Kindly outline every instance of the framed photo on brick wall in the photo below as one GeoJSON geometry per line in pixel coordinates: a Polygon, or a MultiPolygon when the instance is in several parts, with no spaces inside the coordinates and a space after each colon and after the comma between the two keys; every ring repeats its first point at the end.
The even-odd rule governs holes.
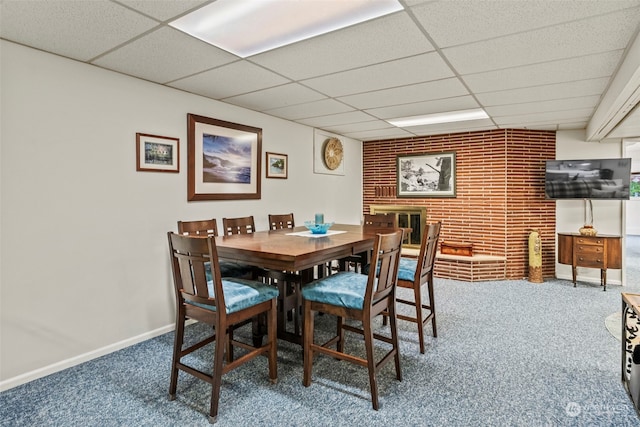
{"type": "Polygon", "coordinates": [[[397,181],[396,185],[397,191],[397,197],[414,197],[418,198],[435,197],[456,197],[456,152],[442,152],[440,153],[429,153],[405,155],[401,155],[397,156],[397,181]]]}

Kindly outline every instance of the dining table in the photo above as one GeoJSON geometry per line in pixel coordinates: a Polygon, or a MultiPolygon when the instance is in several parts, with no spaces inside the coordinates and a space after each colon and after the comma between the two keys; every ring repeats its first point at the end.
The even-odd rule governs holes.
{"type": "Polygon", "coordinates": [[[324,266],[350,256],[370,252],[373,248],[377,233],[390,233],[390,228],[384,229],[369,227],[363,225],[335,224],[324,234],[314,234],[305,227],[296,227],[292,229],[273,230],[227,236],[219,236],[215,238],[218,258],[258,267],[268,273],[264,277],[275,277],[279,287],[280,295],[278,299],[278,337],[302,345],[299,307],[302,305],[300,287],[325,274],[332,274],[324,266]],[[294,332],[289,332],[286,327],[288,316],[292,316],[295,323],[294,332]]]}

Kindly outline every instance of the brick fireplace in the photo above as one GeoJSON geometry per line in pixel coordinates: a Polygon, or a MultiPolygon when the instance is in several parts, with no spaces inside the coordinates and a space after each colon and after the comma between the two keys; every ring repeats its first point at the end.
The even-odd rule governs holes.
{"type": "Polygon", "coordinates": [[[528,274],[528,235],[532,229],[537,229],[541,234],[543,254],[543,277],[553,277],[555,273],[555,202],[544,198],[544,161],[555,158],[555,131],[544,131],[504,129],[489,131],[470,132],[378,141],[363,141],[363,213],[370,213],[371,207],[396,206],[425,208],[427,221],[442,221],[441,240],[473,243],[474,256],[478,263],[442,256],[436,261],[435,276],[469,281],[526,278],[528,274]],[[396,164],[398,155],[456,151],[456,198],[397,198],[396,193],[396,164]]]}

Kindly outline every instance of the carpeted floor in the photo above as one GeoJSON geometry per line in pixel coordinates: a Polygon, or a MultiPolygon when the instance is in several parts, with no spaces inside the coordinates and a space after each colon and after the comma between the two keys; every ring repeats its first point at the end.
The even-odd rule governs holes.
{"type": "MultiPolygon", "coordinates": [[[[436,300],[438,304],[439,338],[428,337],[426,354],[420,355],[414,325],[400,321],[403,381],[397,381],[390,365],[378,375],[381,408],[378,412],[371,409],[366,369],[321,356],[315,359],[311,387],[302,386],[302,356],[300,347],[279,341],[278,364],[279,381],[274,386],[268,382],[266,360],[262,357],[228,374],[224,379],[217,426],[516,426],[639,426],[640,420],[620,382],[620,344],[604,327],[605,318],[620,307],[620,292],[633,290],[612,285],[603,293],[600,286],[582,283],[575,289],[570,281],[546,280],[542,285],[521,281],[470,283],[436,279],[436,300]]],[[[167,400],[172,337],[171,333],[10,390],[0,394],[0,426],[206,426],[210,386],[181,373],[176,401],[167,400]]],[[[196,364],[210,366],[210,350],[205,347],[193,357],[196,364]]],[[[317,331],[331,331],[335,325],[328,315],[317,318],[317,331]]],[[[359,337],[350,336],[348,350],[360,352],[363,344],[359,337]]],[[[201,334],[207,329],[196,323],[188,328],[190,334],[201,334]]]]}

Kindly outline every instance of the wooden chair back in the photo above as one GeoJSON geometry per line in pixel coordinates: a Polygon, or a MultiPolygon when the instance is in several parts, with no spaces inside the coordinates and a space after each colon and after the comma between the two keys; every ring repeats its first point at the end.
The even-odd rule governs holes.
{"type": "Polygon", "coordinates": [[[190,221],[177,221],[178,233],[183,235],[200,236],[218,236],[217,222],[215,218],[211,219],[190,221]]]}
{"type": "Polygon", "coordinates": [[[432,282],[433,270],[441,227],[441,222],[435,222],[437,223],[427,224],[424,232],[419,254],[418,259],[418,263],[413,285],[419,287],[428,282],[432,282]]]}
{"type": "Polygon", "coordinates": [[[187,315],[201,321],[212,323],[212,311],[190,304],[185,305],[185,301],[215,307],[215,315],[224,317],[226,313],[224,302],[224,296],[221,286],[222,282],[215,243],[213,236],[205,239],[187,235],[180,235],[168,232],[170,250],[172,261],[172,268],[178,307],[185,306],[187,310],[187,315]],[[209,294],[206,272],[209,268],[214,286],[214,295],[209,294]]]}
{"type": "Polygon", "coordinates": [[[372,254],[371,265],[378,265],[377,273],[375,268],[370,268],[364,303],[365,310],[370,310],[372,316],[376,315],[381,312],[387,307],[388,303],[380,304],[380,310],[375,308],[379,303],[389,297],[394,298],[397,280],[403,232],[402,230],[398,230],[388,234],[378,234],[378,239],[376,240],[372,254]]]}
{"type": "Polygon", "coordinates": [[[383,213],[381,214],[365,214],[363,224],[365,228],[369,227],[374,228],[396,228],[397,221],[395,213],[383,213]]]}
{"type": "Polygon", "coordinates": [[[289,214],[268,214],[269,220],[269,224],[270,230],[286,229],[290,229],[295,227],[294,217],[293,212],[289,214]]]}
{"type": "Polygon", "coordinates": [[[255,224],[253,216],[246,216],[248,217],[228,218],[223,218],[223,235],[227,236],[237,234],[250,234],[255,232],[255,224]]]}

